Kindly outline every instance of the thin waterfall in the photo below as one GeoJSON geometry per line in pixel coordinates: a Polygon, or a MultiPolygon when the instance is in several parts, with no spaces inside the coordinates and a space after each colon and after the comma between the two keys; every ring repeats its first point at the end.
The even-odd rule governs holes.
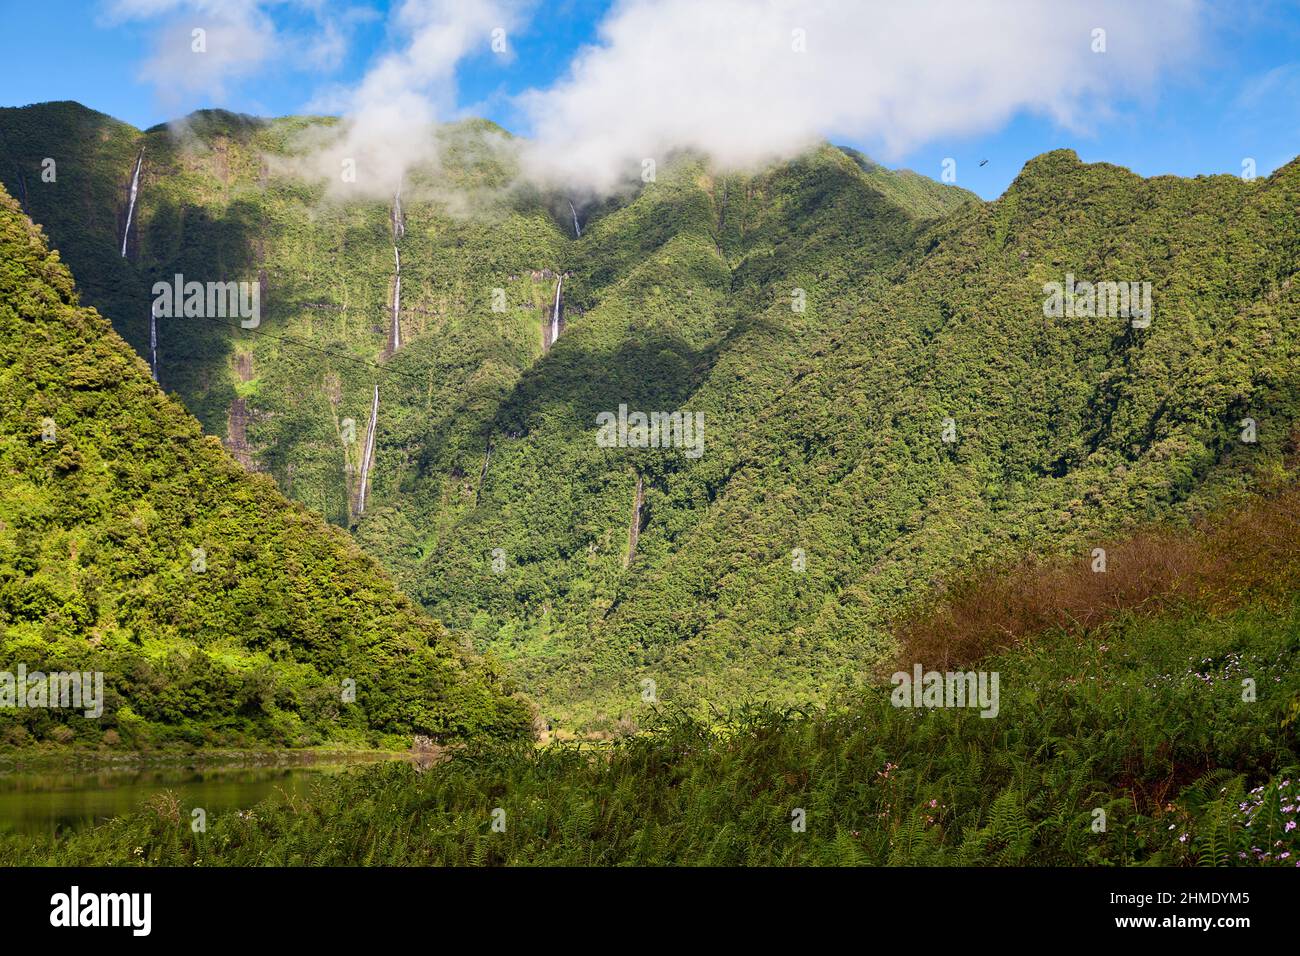
{"type": "Polygon", "coordinates": [[[151,309],[150,322],[150,363],[151,375],[156,383],[158,380],[158,365],[157,348],[158,344],[157,329],[157,307],[156,305],[151,309]]]}
{"type": "Polygon", "coordinates": [[[493,447],[490,435],[489,436],[485,456],[481,470],[478,483],[475,490],[475,505],[477,506],[485,480],[493,450],[493,447]]]}
{"type": "Polygon", "coordinates": [[[548,347],[553,346],[558,338],[560,333],[560,317],[562,305],[561,290],[562,292],[563,274],[558,277],[552,315],[551,326],[551,334],[548,347]]]}
{"type": "Polygon", "coordinates": [[[374,388],[371,413],[362,463],[357,511],[358,516],[364,513],[369,476],[375,451],[375,443],[379,405],[379,392],[377,383],[374,388]]]}
{"type": "Polygon", "coordinates": [[[580,238],[582,234],[577,214],[572,200],[569,200],[576,237],[580,238]]]}
{"type": "Polygon", "coordinates": [[[394,242],[404,237],[405,233],[404,219],[401,202],[401,190],[399,186],[394,199],[392,227],[394,242]]]}
{"type": "Polygon", "coordinates": [[[401,189],[399,185],[393,201],[392,222],[393,248],[395,263],[395,278],[392,308],[392,324],[389,343],[390,353],[394,353],[401,348],[400,309],[401,281],[401,261],[397,243],[400,238],[404,237],[405,229],[401,203],[401,189]]]}
{"type": "Polygon", "coordinates": [[[392,326],[390,338],[390,351],[394,353],[400,349],[401,345],[400,308],[401,284],[401,271],[400,252],[395,244],[393,248],[395,260],[395,284],[392,308],[392,326]]]}
{"type": "Polygon", "coordinates": [[[143,149],[137,161],[132,180],[130,190],[128,214],[122,240],[121,255],[125,259],[127,251],[127,244],[138,194],[139,179],[143,160],[143,149]]]}

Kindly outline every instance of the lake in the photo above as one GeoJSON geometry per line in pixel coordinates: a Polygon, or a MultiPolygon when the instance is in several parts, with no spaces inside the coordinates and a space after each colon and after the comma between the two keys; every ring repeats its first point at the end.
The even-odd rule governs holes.
{"type": "Polygon", "coordinates": [[[187,814],[192,807],[203,807],[209,815],[249,808],[278,790],[301,794],[323,775],[342,773],[380,760],[393,759],[394,754],[332,754],[306,760],[295,754],[290,762],[268,764],[264,755],[254,762],[211,765],[183,762],[167,765],[124,764],[76,769],[12,766],[0,766],[0,833],[53,833],[89,826],[130,811],[162,791],[170,791],[178,797],[187,814]]]}

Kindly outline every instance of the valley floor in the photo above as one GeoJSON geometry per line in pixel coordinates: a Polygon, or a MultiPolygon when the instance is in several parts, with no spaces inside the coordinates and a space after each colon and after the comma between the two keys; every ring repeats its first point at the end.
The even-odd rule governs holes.
{"type": "Polygon", "coordinates": [[[206,833],[192,833],[189,807],[158,803],[63,839],[13,836],[0,839],[0,864],[190,865],[655,865],[962,864],[966,865],[1298,864],[1300,853],[1300,760],[1293,701],[1300,699],[1300,606],[1255,607],[1213,618],[1190,612],[1151,620],[1122,619],[1080,635],[1058,630],[978,665],[1000,676],[999,718],[983,720],[976,709],[894,707],[887,685],[838,710],[801,713],[751,707],[710,725],[665,712],[656,728],[606,745],[494,745],[468,749],[427,769],[392,762],[317,783],[306,795],[275,796],[246,813],[212,814],[206,833]]]}

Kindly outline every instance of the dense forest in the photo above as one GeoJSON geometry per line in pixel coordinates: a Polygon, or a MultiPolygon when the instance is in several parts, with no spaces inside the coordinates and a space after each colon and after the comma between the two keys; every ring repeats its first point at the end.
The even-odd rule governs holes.
{"type": "Polygon", "coordinates": [[[496,656],[559,732],[586,734],[633,727],[651,712],[645,693],[699,713],[756,699],[791,706],[828,703],[891,653],[890,622],[949,578],[1019,555],[1087,554],[1100,537],[1149,521],[1181,521],[1287,479],[1296,466],[1295,284],[1300,167],[1293,163],[1266,179],[1142,177],[1058,151],[1034,159],[995,203],[829,145],[759,173],[725,173],[687,152],[661,164],[655,179],[598,202],[542,193],[518,177],[511,137],[486,122],[441,127],[439,167],[412,171],[398,201],[342,196],[295,173],[318,118],[261,120],[208,110],[143,133],[71,103],[0,111],[0,175],[73,266],[87,297],[140,352],[148,352],[149,287],[161,277],[258,281],[264,318],[257,330],[205,319],[159,322],[158,380],[250,466],[272,477],[284,493],[344,528],[458,638],[496,656]],[[597,416],[629,410],[702,415],[704,449],[600,447],[597,416]],[[1067,281],[1149,283],[1153,314],[1145,324],[1117,314],[1048,316],[1044,290],[1067,281]],[[393,348],[394,250],[400,250],[399,348],[393,348]],[[139,162],[139,204],[127,231],[128,187],[139,162]],[[41,183],[42,158],[62,156],[58,183],[41,183]],[[375,401],[373,468],[363,469],[375,401]]]}
{"type": "Polygon", "coordinates": [[[467,121],[437,128],[438,163],[413,170],[392,197],[302,176],[303,158],[333,119],[202,112],[143,132],[70,102],[0,110],[0,564],[0,654],[16,667],[105,673],[105,719],[88,722],[51,710],[0,710],[0,748],[406,747],[419,737],[421,757],[333,779],[191,832],[182,805],[164,794],[135,813],[67,837],[0,837],[0,862],[215,864],[1295,863],[1300,795],[1300,561],[1300,363],[1300,160],[1264,179],[1143,177],[1060,150],[1036,157],[993,203],[828,143],[764,170],[726,171],[687,151],[604,199],[542,191],[519,174],[518,142],[490,122],[467,121]],[[996,721],[964,708],[896,707],[892,672],[919,664],[1000,676],[996,721]],[[155,283],[175,278],[256,286],[260,319],[152,315],[155,283]],[[702,422],[697,444],[606,441],[601,422],[643,413],[702,422]]]}
{"type": "Polygon", "coordinates": [[[531,710],[489,664],[465,653],[440,625],[422,612],[344,532],[283,497],[268,477],[248,474],[178,403],[158,390],[144,363],[95,310],[81,306],[69,271],[12,199],[0,191],[0,581],[0,653],[8,672],[80,671],[104,673],[103,716],[89,721],[73,710],[50,708],[0,710],[0,740],[12,747],[36,741],[139,749],[160,746],[307,746],[330,742],[372,746],[410,740],[413,733],[447,741],[468,736],[531,736],[531,710]]]}

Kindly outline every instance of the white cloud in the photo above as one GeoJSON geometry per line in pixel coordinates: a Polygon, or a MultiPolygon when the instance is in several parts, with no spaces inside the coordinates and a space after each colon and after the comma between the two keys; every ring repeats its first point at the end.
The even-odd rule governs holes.
{"type": "Polygon", "coordinates": [[[906,2],[759,0],[623,0],[601,26],[599,44],[578,53],[565,80],[521,98],[536,138],[528,158],[532,172],[545,180],[600,192],[639,172],[642,158],[661,158],[674,147],[699,148],[727,166],[747,166],[794,154],[822,137],[843,137],[880,143],[887,159],[922,142],[994,128],[1022,110],[1044,114],[1067,126],[1079,126],[1118,97],[1149,91],[1160,74],[1194,56],[1203,11],[1201,0],[1092,0],[910,0],[906,2]],[[1093,52],[1095,28],[1106,30],[1106,53],[1093,52]]]}
{"type": "MultiPolygon", "coordinates": [[[[1022,111],[1043,114],[1068,127],[1082,128],[1128,97],[1150,93],[1165,73],[1195,59],[1210,0],[619,0],[599,28],[599,42],[576,53],[566,74],[551,86],[518,97],[534,138],[523,153],[529,177],[576,192],[606,193],[639,174],[643,158],[661,161],[675,148],[700,149],[727,167],[743,168],[794,155],[822,137],[868,143],[886,160],[924,142],[992,130],[1022,111]],[[1094,52],[1096,29],[1105,30],[1105,53],[1094,52]]],[[[400,0],[389,15],[393,50],[379,57],[356,85],[323,90],[308,110],[341,113],[344,121],[317,141],[301,170],[331,183],[343,194],[390,195],[410,167],[435,158],[431,127],[455,112],[456,69],[466,57],[488,53],[495,28],[514,34],[535,6],[535,0],[400,0]],[[343,160],[356,162],[356,184],[341,181],[343,160]]],[[[158,46],[144,73],[163,91],[220,95],[226,84],[267,67],[309,69],[340,62],[358,6],[321,0],[112,0],[110,9],[117,18],[164,18],[158,46]],[[209,53],[191,54],[189,29],[206,25],[209,53]]]]}
{"type": "Polygon", "coordinates": [[[312,107],[342,111],[342,126],[325,134],[325,141],[315,143],[306,163],[298,167],[331,184],[334,194],[391,197],[409,168],[434,158],[433,126],[455,108],[455,71],[465,56],[490,53],[493,29],[512,30],[526,5],[518,0],[403,0],[395,15],[394,27],[402,41],[400,48],[378,59],[355,89],[335,90],[317,100],[312,107]],[[356,166],[356,182],[345,182],[342,173],[348,161],[356,166]]]}
{"type": "Polygon", "coordinates": [[[181,108],[186,101],[205,97],[217,102],[227,99],[231,83],[261,74],[267,67],[327,70],[336,67],[345,54],[352,26],[367,19],[367,9],[346,4],[329,6],[322,0],[110,0],[105,11],[109,23],[159,20],[150,57],[141,66],[140,77],[154,87],[160,99],[173,108],[181,108]],[[311,27],[286,30],[276,23],[276,12],[307,14],[311,27]],[[203,30],[202,49],[196,49],[195,30],[203,30]]]}

